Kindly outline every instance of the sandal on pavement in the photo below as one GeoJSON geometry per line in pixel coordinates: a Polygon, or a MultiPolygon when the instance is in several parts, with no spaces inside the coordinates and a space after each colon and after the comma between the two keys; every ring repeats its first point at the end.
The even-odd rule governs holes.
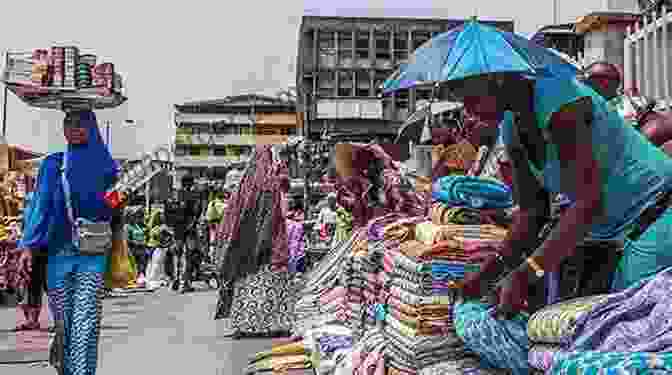
{"type": "Polygon", "coordinates": [[[24,322],[15,327],[14,332],[19,332],[28,331],[39,330],[40,328],[40,323],[38,322],[32,322],[34,323],[28,322],[24,322]]]}

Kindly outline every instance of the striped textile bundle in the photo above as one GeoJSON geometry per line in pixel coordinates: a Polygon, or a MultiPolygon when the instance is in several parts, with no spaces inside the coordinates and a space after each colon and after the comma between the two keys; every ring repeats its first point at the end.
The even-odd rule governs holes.
{"type": "Polygon", "coordinates": [[[390,251],[385,254],[384,261],[391,270],[389,299],[387,298],[387,313],[385,317],[385,334],[389,342],[388,349],[389,362],[388,367],[392,373],[417,374],[422,368],[446,361],[456,361],[465,357],[467,352],[459,338],[452,323],[452,311],[455,300],[455,293],[448,289],[438,291],[434,289],[433,267],[444,262],[431,258],[432,245],[416,240],[401,242],[397,251],[390,251]]]}
{"type": "Polygon", "coordinates": [[[483,239],[498,240],[504,240],[509,232],[505,229],[494,225],[456,225],[452,224],[446,225],[437,225],[427,221],[416,225],[415,230],[415,238],[419,241],[432,245],[438,242],[450,240],[474,239],[485,240],[483,239]]]}
{"type": "Polygon", "coordinates": [[[528,322],[527,331],[531,346],[528,355],[528,362],[531,368],[543,371],[550,371],[553,366],[557,356],[566,351],[568,342],[574,334],[576,327],[576,322],[598,305],[607,300],[607,294],[572,299],[544,307],[533,315],[528,322]]]}

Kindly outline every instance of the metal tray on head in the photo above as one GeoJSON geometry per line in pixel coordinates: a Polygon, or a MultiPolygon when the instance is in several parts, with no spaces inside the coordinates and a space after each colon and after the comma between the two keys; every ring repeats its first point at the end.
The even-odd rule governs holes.
{"type": "Polygon", "coordinates": [[[72,88],[50,87],[34,87],[5,82],[9,90],[25,103],[33,107],[58,110],[62,111],[83,110],[98,110],[114,108],[119,106],[128,100],[126,97],[120,93],[113,92],[112,95],[101,95],[99,88],[84,88],[80,89],[72,88]]]}

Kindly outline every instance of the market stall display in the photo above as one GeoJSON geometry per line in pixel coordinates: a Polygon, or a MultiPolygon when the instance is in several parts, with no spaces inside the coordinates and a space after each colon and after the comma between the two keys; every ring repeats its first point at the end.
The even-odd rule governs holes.
{"type": "Polygon", "coordinates": [[[97,56],[89,54],[82,54],[76,46],[55,46],[48,49],[37,49],[32,52],[11,52],[7,54],[6,64],[3,79],[8,89],[24,102],[32,107],[62,110],[70,108],[97,109],[115,108],[123,103],[128,99],[122,93],[123,86],[121,77],[115,70],[114,64],[105,62],[98,62],[97,56]]]}
{"type": "Polygon", "coordinates": [[[0,292],[11,290],[18,290],[29,282],[29,276],[19,272],[18,263],[19,253],[16,247],[21,235],[21,226],[23,206],[26,194],[32,191],[39,163],[35,161],[28,163],[17,158],[32,156],[32,153],[26,153],[15,147],[9,147],[9,156],[4,159],[11,161],[10,170],[0,174],[0,292]]]}
{"type": "MultiPolygon", "coordinates": [[[[446,183],[446,195],[451,191],[461,198],[462,208],[439,202],[423,216],[419,217],[397,212],[371,219],[365,226],[355,227],[350,236],[334,243],[321,262],[305,275],[305,285],[295,309],[296,319],[293,332],[295,337],[302,337],[314,368],[321,374],[413,374],[454,369],[460,373],[469,372],[488,374],[498,372],[483,369],[475,355],[462,342],[452,321],[452,309],[458,298],[457,289],[466,272],[478,267],[478,257],[488,253],[507,235],[506,226],[510,220],[506,211],[512,203],[505,187],[477,190],[475,186],[491,187],[490,180],[470,180],[452,191],[446,183]],[[485,199],[477,195],[467,200],[464,195],[485,192],[485,199]],[[468,206],[475,202],[480,209],[468,206]],[[496,195],[503,190],[505,196],[496,195]]],[[[350,227],[353,221],[345,216],[342,225],[350,227]]],[[[466,174],[466,164],[453,164],[466,174]]],[[[413,194],[427,194],[419,188],[413,194]]]]}

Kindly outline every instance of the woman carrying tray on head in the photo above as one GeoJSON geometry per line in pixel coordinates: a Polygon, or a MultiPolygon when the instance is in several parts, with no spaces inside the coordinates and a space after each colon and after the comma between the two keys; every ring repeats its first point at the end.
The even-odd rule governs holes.
{"type": "MultiPolygon", "coordinates": [[[[64,134],[68,144],[67,151],[48,155],[41,164],[31,207],[25,221],[24,235],[19,245],[23,250],[22,267],[31,268],[32,252],[45,249],[48,256],[47,280],[49,305],[57,325],[63,328],[62,364],[60,354],[52,355],[52,364],[60,368],[65,375],[84,374],[96,374],[104,279],[108,257],[94,251],[83,254],[84,245],[73,226],[73,221],[87,220],[94,223],[112,223],[113,228],[121,225],[119,213],[109,208],[104,201],[104,192],[115,183],[118,169],[107,148],[102,141],[95,115],[92,111],[82,111],[68,114],[64,121],[64,134]]],[[[59,345],[51,345],[55,351],[59,345]]]]}

